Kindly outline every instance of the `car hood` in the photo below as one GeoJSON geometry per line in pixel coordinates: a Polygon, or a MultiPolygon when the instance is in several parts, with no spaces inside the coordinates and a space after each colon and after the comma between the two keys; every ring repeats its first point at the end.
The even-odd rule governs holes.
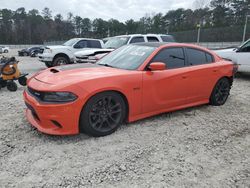
{"type": "Polygon", "coordinates": [[[88,49],[81,51],[77,52],[74,54],[76,57],[80,57],[94,55],[104,53],[108,53],[114,50],[115,49],[88,49]]]}
{"type": "Polygon", "coordinates": [[[79,64],[62,66],[58,67],[54,67],[46,70],[39,73],[32,78],[34,78],[39,81],[44,83],[56,85],[54,84],[61,84],[65,86],[66,86],[70,85],[89,80],[100,78],[105,78],[114,76],[119,75],[126,74],[131,71],[119,69],[102,66],[95,64],[91,64],[88,63],[84,64],[79,64]]]}
{"type": "Polygon", "coordinates": [[[214,51],[214,52],[219,53],[224,52],[222,53],[229,52],[235,52],[235,48],[226,48],[228,49],[215,50],[214,51]]]}

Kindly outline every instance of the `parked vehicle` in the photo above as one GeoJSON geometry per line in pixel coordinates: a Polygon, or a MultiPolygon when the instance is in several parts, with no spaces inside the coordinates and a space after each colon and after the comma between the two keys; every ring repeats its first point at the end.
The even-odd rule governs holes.
{"type": "Polygon", "coordinates": [[[1,50],[2,48],[2,53],[8,53],[9,51],[9,47],[5,46],[0,46],[1,50]]]}
{"type": "Polygon", "coordinates": [[[236,48],[232,48],[219,50],[215,50],[216,53],[223,58],[230,59],[238,64],[239,66],[238,72],[250,72],[250,38],[249,40],[242,44],[240,47],[236,48]]]}
{"type": "Polygon", "coordinates": [[[38,53],[42,53],[43,51],[43,47],[29,47],[31,48],[26,48],[19,51],[18,50],[18,55],[21,56],[30,56],[32,52],[38,53]]]}
{"type": "Polygon", "coordinates": [[[169,43],[139,43],[124,46],[110,53],[104,57],[95,64],[88,63],[63,66],[50,68],[35,75],[28,80],[28,88],[24,93],[24,99],[27,106],[26,114],[28,121],[40,131],[48,134],[59,135],[69,135],[84,132],[93,136],[103,136],[111,134],[120,126],[123,121],[131,122],[161,113],[209,103],[212,105],[219,106],[224,104],[229,96],[234,74],[237,70],[237,66],[232,63],[221,58],[211,51],[204,48],[189,44],[169,43]]]}
{"type": "Polygon", "coordinates": [[[58,46],[51,46],[45,47],[43,54],[40,54],[39,57],[40,61],[44,62],[48,68],[49,67],[50,67],[62,65],[74,63],[74,53],[81,50],[86,49],[92,48],[99,49],[103,47],[103,41],[101,40],[95,39],[79,38],[75,38],[66,42],[62,45],[58,46]]]}
{"type": "Polygon", "coordinates": [[[91,49],[86,51],[80,51],[75,53],[76,61],[78,63],[95,62],[101,57],[102,57],[108,53],[124,45],[135,43],[146,42],[175,42],[175,41],[174,37],[170,35],[158,34],[148,34],[144,35],[140,34],[135,34],[131,35],[125,35],[107,38],[103,39],[105,41],[104,48],[105,49],[91,49]]]}
{"type": "Polygon", "coordinates": [[[30,57],[38,57],[38,55],[43,53],[44,49],[44,47],[40,47],[40,48],[38,51],[37,49],[31,50],[30,55],[30,57]]]}

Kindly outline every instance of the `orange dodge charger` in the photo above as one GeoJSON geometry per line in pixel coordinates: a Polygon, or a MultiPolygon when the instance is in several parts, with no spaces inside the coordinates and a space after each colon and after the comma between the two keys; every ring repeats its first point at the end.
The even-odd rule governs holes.
{"type": "Polygon", "coordinates": [[[101,59],[95,64],[77,64],[51,68],[38,73],[29,79],[27,89],[24,93],[24,99],[27,106],[26,114],[28,121],[40,131],[48,134],[57,135],[71,135],[83,132],[96,137],[108,135],[114,132],[124,121],[131,122],[144,118],[158,114],[203,104],[209,104],[218,106],[224,104],[229,96],[234,74],[237,70],[237,66],[231,62],[224,60],[211,51],[194,45],[177,43],[139,43],[121,47],[101,59]]]}

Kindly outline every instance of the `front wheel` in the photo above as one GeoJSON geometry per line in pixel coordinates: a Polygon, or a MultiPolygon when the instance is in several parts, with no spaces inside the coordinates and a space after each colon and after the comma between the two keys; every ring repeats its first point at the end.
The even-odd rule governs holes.
{"type": "Polygon", "coordinates": [[[124,101],[122,97],[118,94],[114,92],[104,92],[98,94],[94,96],[87,102],[85,107],[83,108],[80,119],[80,131],[92,136],[96,137],[105,136],[111,134],[117,130],[117,129],[125,119],[126,111],[126,106],[124,101]]]}
{"type": "Polygon", "coordinates": [[[69,64],[69,62],[67,58],[63,57],[58,57],[53,61],[52,66],[59,66],[69,64]]]}
{"type": "Polygon", "coordinates": [[[219,80],[216,84],[211,95],[210,100],[210,104],[216,106],[224,105],[228,98],[228,97],[230,94],[231,85],[228,79],[227,78],[223,78],[219,80]]]}
{"type": "Polygon", "coordinates": [[[7,85],[7,89],[12,92],[13,92],[17,91],[18,87],[17,89],[17,84],[13,81],[8,81],[7,85]]]}
{"type": "Polygon", "coordinates": [[[27,79],[24,75],[23,77],[18,78],[18,81],[20,85],[25,86],[27,85],[27,79]]]}
{"type": "Polygon", "coordinates": [[[49,68],[53,67],[51,62],[45,62],[45,65],[49,68]]]}

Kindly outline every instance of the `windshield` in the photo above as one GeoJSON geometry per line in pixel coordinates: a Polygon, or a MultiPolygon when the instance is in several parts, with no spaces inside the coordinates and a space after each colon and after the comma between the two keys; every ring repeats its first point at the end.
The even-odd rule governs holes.
{"type": "Polygon", "coordinates": [[[156,48],[155,47],[151,47],[138,45],[126,45],[112,52],[106,56],[99,60],[97,64],[111,67],[129,70],[136,70],[152,53],[156,48]]]}
{"type": "Polygon", "coordinates": [[[111,49],[116,49],[122,46],[126,45],[130,37],[112,37],[114,38],[110,38],[104,45],[104,48],[111,49]]]}
{"type": "Polygon", "coordinates": [[[64,46],[71,46],[77,42],[79,40],[77,39],[73,39],[69,40],[62,45],[64,46]]]}

